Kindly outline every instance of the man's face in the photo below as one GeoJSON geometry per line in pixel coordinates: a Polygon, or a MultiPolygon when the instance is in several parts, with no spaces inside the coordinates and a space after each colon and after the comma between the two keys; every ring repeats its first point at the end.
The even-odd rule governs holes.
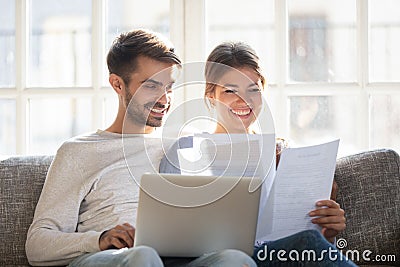
{"type": "Polygon", "coordinates": [[[144,127],[146,133],[153,131],[153,127],[159,127],[162,125],[164,117],[168,111],[172,100],[172,87],[174,80],[172,76],[173,72],[173,64],[162,62],[145,57],[139,57],[137,63],[136,71],[130,76],[130,82],[127,86],[125,92],[125,102],[127,110],[127,122],[132,123],[134,127],[144,127]]]}

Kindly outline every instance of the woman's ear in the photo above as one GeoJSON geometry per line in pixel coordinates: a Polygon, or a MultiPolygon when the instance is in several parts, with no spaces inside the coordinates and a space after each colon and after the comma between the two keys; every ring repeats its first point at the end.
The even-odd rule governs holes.
{"type": "Polygon", "coordinates": [[[215,106],[215,98],[213,97],[206,96],[207,101],[208,100],[210,107],[210,108],[214,108],[215,106]]]}
{"type": "Polygon", "coordinates": [[[109,77],[109,82],[112,87],[117,94],[120,95],[121,95],[124,87],[124,83],[121,77],[117,75],[112,73],[109,77]]]}
{"type": "Polygon", "coordinates": [[[209,102],[211,107],[214,107],[215,105],[215,98],[213,94],[209,93],[207,95],[206,93],[206,98],[209,102]]]}

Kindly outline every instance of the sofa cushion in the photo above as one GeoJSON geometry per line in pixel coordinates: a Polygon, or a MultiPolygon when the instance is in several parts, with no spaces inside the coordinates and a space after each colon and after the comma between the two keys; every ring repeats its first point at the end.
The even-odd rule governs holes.
{"type": "Polygon", "coordinates": [[[360,261],[356,262],[360,264],[388,264],[396,266],[400,266],[400,164],[399,155],[392,150],[384,150],[386,149],[366,152],[342,158],[337,161],[335,176],[339,190],[337,200],[345,211],[347,222],[347,228],[338,238],[343,238],[347,244],[343,250],[357,250],[360,254],[360,261]],[[362,253],[367,250],[371,250],[372,254],[367,256],[372,259],[377,255],[396,255],[396,262],[368,262],[363,260],[362,253]]]}
{"type": "MultiPolygon", "coordinates": [[[[346,249],[362,251],[369,250],[373,252],[371,258],[375,255],[395,255],[397,262],[385,262],[395,266],[400,266],[400,182],[399,157],[393,150],[376,150],[346,157],[338,160],[335,174],[335,178],[339,186],[338,201],[346,212],[347,228],[338,238],[344,238],[347,242],[346,249]]],[[[21,156],[0,161],[0,241],[0,266],[29,266],[25,252],[26,233],[32,221],[35,207],[41,192],[48,168],[53,158],[52,156],[21,156]]],[[[361,264],[372,264],[362,260],[360,254],[361,264]]]]}
{"type": "Polygon", "coordinates": [[[48,168],[53,158],[52,156],[28,156],[24,157],[13,157],[0,162],[0,241],[0,266],[29,266],[26,256],[25,247],[26,234],[29,227],[32,222],[35,208],[41,192],[48,168]]]}

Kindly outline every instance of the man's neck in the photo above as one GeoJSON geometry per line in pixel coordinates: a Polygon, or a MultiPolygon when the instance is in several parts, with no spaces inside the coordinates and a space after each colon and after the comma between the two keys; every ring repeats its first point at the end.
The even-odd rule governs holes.
{"type": "Polygon", "coordinates": [[[132,125],[123,127],[119,125],[112,124],[112,125],[105,130],[105,131],[115,133],[122,134],[149,134],[154,133],[155,129],[155,127],[146,126],[144,127],[136,127],[132,125]]]}
{"type": "Polygon", "coordinates": [[[127,122],[129,121],[125,120],[125,112],[121,109],[118,113],[116,118],[112,124],[104,131],[121,134],[123,133],[126,134],[149,134],[154,132],[156,127],[152,127],[147,125],[140,124],[140,125],[132,121],[127,122]]]}

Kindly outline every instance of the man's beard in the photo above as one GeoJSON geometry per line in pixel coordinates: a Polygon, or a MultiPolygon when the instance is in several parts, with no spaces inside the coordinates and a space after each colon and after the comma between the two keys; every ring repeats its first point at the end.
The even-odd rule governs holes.
{"type": "Polygon", "coordinates": [[[157,107],[162,108],[166,106],[157,102],[150,102],[143,104],[138,103],[129,91],[126,91],[125,98],[127,110],[126,114],[128,119],[134,123],[138,125],[154,127],[161,127],[163,118],[161,117],[154,117],[150,115],[150,110],[157,107]]]}

